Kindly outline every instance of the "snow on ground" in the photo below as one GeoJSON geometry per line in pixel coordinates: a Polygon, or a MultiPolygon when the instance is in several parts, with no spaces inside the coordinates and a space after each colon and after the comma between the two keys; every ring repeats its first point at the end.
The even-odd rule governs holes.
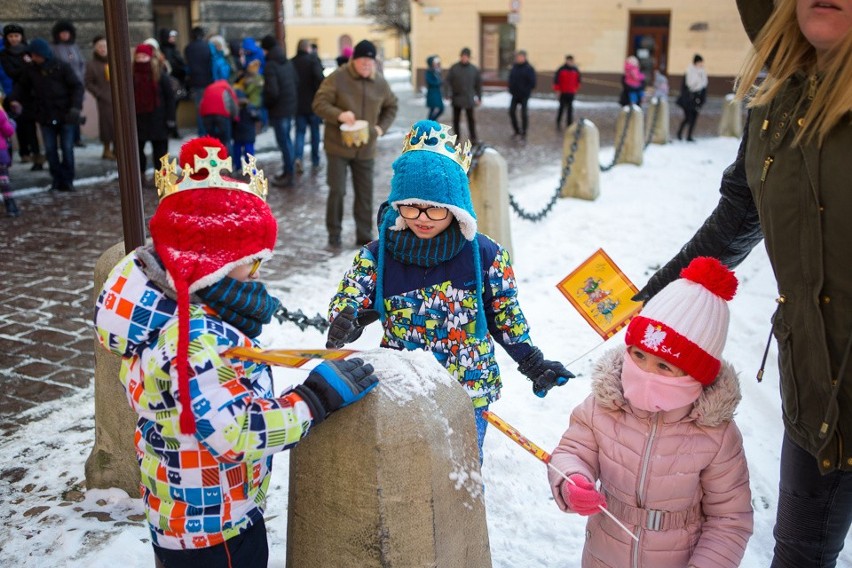
{"type": "MultiPolygon", "coordinates": [[[[507,355],[497,348],[505,383],[503,397],[491,409],[545,449],[552,450],[567,425],[571,409],[588,395],[590,365],[604,350],[600,339],[556,289],[557,282],[601,246],[640,288],[659,265],[669,259],[693,233],[717,202],[719,176],[736,152],[738,140],[718,138],[687,144],[648,147],[643,166],[620,165],[601,176],[601,196],[595,201],[560,199],[551,214],[539,224],[512,218],[512,241],[520,302],[532,327],[533,339],[548,358],[562,360],[579,377],[540,400],[507,355]]],[[[91,447],[94,424],[92,392],[60,401],[53,412],[0,442],[5,468],[22,468],[0,480],[5,490],[0,546],[4,559],[15,559],[15,566],[95,566],[150,567],[153,560],[140,502],[117,490],[84,491],[84,462],[91,447]]],[[[756,528],[742,566],[756,568],[770,564],[782,429],[774,343],[762,384],[754,379],[767,338],[776,289],[764,250],[759,246],[737,270],[742,285],[731,305],[731,326],[726,356],[739,371],[744,396],[737,416],[750,466],[756,528]]],[[[494,567],[577,567],[584,538],[584,518],[561,513],[551,499],[544,466],[493,428],[486,437],[484,469],[489,533],[494,567]]],[[[286,304],[310,314],[324,311],[352,257],[345,253],[305,274],[269,283],[286,304]]],[[[282,567],[285,553],[288,463],[285,454],[276,458],[267,512],[272,566],[282,567]]],[[[511,191],[522,205],[535,211],[550,198],[559,177],[559,165],[555,164],[528,177],[511,179],[511,191]]],[[[325,339],[316,331],[301,332],[294,326],[273,324],[261,336],[267,347],[321,347],[325,339]]],[[[304,378],[305,371],[275,370],[277,389],[304,378]]],[[[353,347],[365,350],[377,346],[380,331],[373,325],[353,347]]],[[[852,566],[849,545],[838,565],[852,566]]],[[[612,148],[601,151],[601,163],[609,163],[612,148]]],[[[607,347],[623,343],[623,332],[608,342],[607,347]]]]}

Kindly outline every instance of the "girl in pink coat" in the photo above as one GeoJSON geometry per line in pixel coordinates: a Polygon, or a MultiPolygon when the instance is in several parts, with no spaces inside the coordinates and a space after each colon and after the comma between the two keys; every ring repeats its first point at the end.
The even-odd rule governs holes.
{"type": "Polygon", "coordinates": [[[594,369],[591,395],[573,411],[569,427],[552,455],[551,463],[571,481],[549,469],[549,481],[557,504],[562,510],[589,516],[582,560],[583,568],[732,568],[740,565],[753,525],[749,476],[740,432],[732,418],[741,396],[734,368],[721,361],[729,320],[727,301],[735,295],[737,278],[715,258],[699,257],[681,272],[681,277],[655,296],[629,324],[626,336],[627,349],[616,349],[602,356],[594,369]],[[603,506],[632,531],[636,540],[600,511],[603,506]]]}

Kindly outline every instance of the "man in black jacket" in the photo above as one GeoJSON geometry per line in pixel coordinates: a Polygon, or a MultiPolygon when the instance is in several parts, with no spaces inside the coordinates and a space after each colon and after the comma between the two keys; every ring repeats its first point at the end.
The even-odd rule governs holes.
{"type": "Polygon", "coordinates": [[[310,126],[312,168],[318,169],[320,158],[319,150],[320,124],[320,119],[312,110],[313,99],[324,77],[322,64],[317,56],[312,52],[310,41],[304,38],[298,42],[297,53],[291,60],[298,77],[298,99],[296,121],[294,157],[294,167],[297,174],[301,174],[303,170],[302,161],[304,150],[305,134],[306,128],[310,126]]]}
{"type": "MultiPolygon", "coordinates": [[[[184,48],[184,55],[186,63],[186,86],[195,105],[198,110],[205,88],[213,82],[210,46],[205,38],[205,30],[199,26],[195,26],[191,32],[192,41],[184,48]]],[[[197,127],[199,136],[205,135],[205,131],[200,113],[198,113],[197,127]]]]}
{"type": "Polygon", "coordinates": [[[293,184],[293,145],[290,134],[292,120],[297,110],[297,96],[298,78],[293,65],[286,57],[281,47],[272,35],[262,37],[261,46],[266,57],[264,72],[263,105],[268,109],[269,123],[273,129],[278,146],[282,153],[283,170],[271,179],[273,185],[290,188],[293,184]]]}
{"type": "Polygon", "coordinates": [[[508,88],[512,97],[509,110],[512,125],[515,137],[526,138],[528,123],[528,101],[536,84],[536,73],[534,68],[528,63],[526,50],[519,50],[516,55],[514,64],[510,72],[508,82],[508,88]],[[517,106],[521,106],[521,125],[518,124],[517,111],[517,106]]]}
{"type": "Polygon", "coordinates": [[[471,50],[466,47],[461,50],[459,61],[451,66],[444,80],[444,88],[448,97],[451,101],[453,109],[453,127],[455,134],[461,138],[460,123],[462,110],[466,113],[469,132],[469,138],[472,144],[476,144],[478,141],[476,133],[474,115],[474,108],[481,104],[482,94],[482,84],[480,70],[470,62],[471,50]]]}
{"type": "Polygon", "coordinates": [[[29,53],[33,64],[28,66],[20,81],[14,87],[10,104],[14,112],[18,113],[23,110],[22,101],[29,101],[35,108],[35,117],[40,126],[52,180],[51,190],[74,191],[75,164],[74,159],[74,129],[80,122],[85,87],[69,64],[55,58],[51,48],[44,39],[36,38],[29,45],[29,53]],[[60,145],[62,153],[61,161],[59,154],[60,145]]]}

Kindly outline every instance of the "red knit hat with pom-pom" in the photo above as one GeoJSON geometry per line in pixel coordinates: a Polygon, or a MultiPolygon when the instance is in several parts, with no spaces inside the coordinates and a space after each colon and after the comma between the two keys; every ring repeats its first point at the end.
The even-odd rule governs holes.
{"type": "Polygon", "coordinates": [[[721,356],[725,345],[729,321],[729,309],[727,303],[736,293],[738,282],[735,274],[715,258],[697,257],[681,273],[681,278],[669,284],[646,304],[638,316],[632,319],[627,329],[626,343],[653,354],[680,368],[693,378],[706,386],[714,383],[721,366],[721,356]]]}
{"type": "Polygon", "coordinates": [[[182,146],[178,163],[184,172],[192,171],[192,175],[162,183],[171,177],[165,163],[158,173],[158,188],[162,193],[161,201],[150,222],[150,231],[155,249],[177,294],[178,306],[178,331],[177,362],[181,431],[187,435],[195,432],[189,385],[190,365],[188,358],[189,330],[189,295],[197,290],[213,285],[238,266],[270,258],[277,238],[277,222],[265,200],[265,181],[260,177],[263,184],[263,196],[258,195],[257,187],[221,174],[223,161],[228,159],[228,152],[220,141],[211,137],[201,137],[189,141],[182,146]]]}

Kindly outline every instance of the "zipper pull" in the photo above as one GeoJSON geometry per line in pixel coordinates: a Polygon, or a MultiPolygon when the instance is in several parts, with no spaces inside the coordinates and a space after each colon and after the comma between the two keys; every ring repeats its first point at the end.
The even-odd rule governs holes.
{"type": "Polygon", "coordinates": [[[760,180],[761,182],[765,182],[770,167],[774,160],[773,156],[769,156],[765,159],[760,180]]]}
{"type": "MultiPolygon", "coordinates": [[[[762,382],[763,374],[764,376],[765,364],[767,359],[768,353],[773,335],[774,325],[774,318],[773,320],[773,324],[770,329],[769,335],[765,349],[762,358],[761,362],[760,367],[756,375],[756,378],[758,383],[762,382]]],[[[783,304],[786,302],[786,298],[784,295],[780,295],[776,300],[776,304],[783,304]]]]}

